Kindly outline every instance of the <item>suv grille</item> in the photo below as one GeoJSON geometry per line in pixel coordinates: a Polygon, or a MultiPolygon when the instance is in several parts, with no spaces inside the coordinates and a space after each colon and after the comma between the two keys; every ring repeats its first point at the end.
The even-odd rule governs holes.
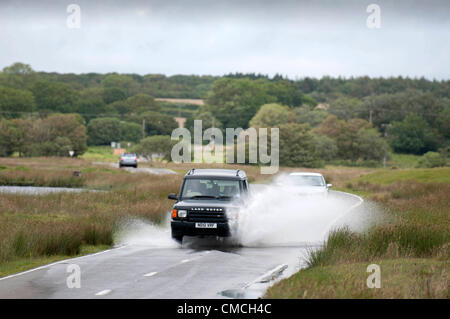
{"type": "Polygon", "coordinates": [[[225,212],[223,208],[205,208],[201,207],[203,208],[192,208],[188,209],[188,213],[187,218],[189,221],[198,222],[224,222],[227,220],[226,217],[225,212]]]}

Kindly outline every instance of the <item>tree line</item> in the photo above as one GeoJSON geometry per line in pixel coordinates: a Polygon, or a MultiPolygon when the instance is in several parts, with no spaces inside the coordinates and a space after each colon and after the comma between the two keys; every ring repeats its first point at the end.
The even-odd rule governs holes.
{"type": "MultiPolygon", "coordinates": [[[[378,163],[392,152],[419,154],[438,152],[447,155],[450,126],[450,81],[402,78],[371,78],[367,77],[347,78],[323,77],[319,79],[305,77],[297,80],[291,80],[278,74],[272,77],[260,74],[228,74],[221,77],[213,76],[178,75],[169,77],[158,74],[141,75],[131,74],[65,74],[37,72],[27,65],[20,62],[4,68],[0,75],[0,155],[7,156],[17,151],[21,156],[50,155],[67,155],[67,149],[75,150],[76,154],[82,154],[88,145],[107,145],[112,141],[125,141],[137,144],[144,138],[155,136],[168,136],[177,125],[173,117],[180,109],[187,118],[186,126],[192,130],[194,119],[202,119],[204,128],[214,126],[219,128],[280,127],[282,148],[279,155],[283,165],[317,166],[324,162],[343,161],[353,163],[374,161],[378,163]],[[185,98],[203,98],[205,103],[201,106],[179,105],[175,107],[156,101],[154,97],[185,98]],[[56,119],[71,129],[81,132],[74,137],[55,124],[56,119]]],[[[157,145],[147,139],[145,145],[157,145]]],[[[168,141],[159,137],[154,140],[168,141]]]]}

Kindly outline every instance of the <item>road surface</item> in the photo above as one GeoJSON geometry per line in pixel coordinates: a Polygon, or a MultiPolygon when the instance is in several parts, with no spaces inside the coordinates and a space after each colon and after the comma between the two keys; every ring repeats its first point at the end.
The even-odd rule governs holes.
{"type": "Polygon", "coordinates": [[[268,274],[283,262],[289,265],[285,272],[290,273],[302,266],[299,258],[305,251],[306,247],[297,247],[221,249],[204,247],[192,248],[153,248],[131,245],[117,248],[100,254],[67,260],[29,272],[0,280],[0,298],[183,298],[212,298],[241,297],[256,297],[262,294],[264,285],[255,281],[264,274],[268,274]],[[67,278],[73,273],[66,270],[70,264],[77,264],[80,269],[81,288],[67,288],[67,278]]]}

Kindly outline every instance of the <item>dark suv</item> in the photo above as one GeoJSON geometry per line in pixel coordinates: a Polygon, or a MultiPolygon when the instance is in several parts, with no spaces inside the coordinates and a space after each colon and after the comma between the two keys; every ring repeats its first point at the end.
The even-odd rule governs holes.
{"type": "Polygon", "coordinates": [[[172,238],[181,243],[184,236],[213,236],[226,237],[231,235],[231,231],[237,221],[237,216],[239,208],[247,202],[249,187],[247,177],[244,171],[239,170],[219,169],[191,169],[184,177],[178,197],[175,193],[169,194],[169,199],[178,200],[173,208],[171,224],[172,238]]]}

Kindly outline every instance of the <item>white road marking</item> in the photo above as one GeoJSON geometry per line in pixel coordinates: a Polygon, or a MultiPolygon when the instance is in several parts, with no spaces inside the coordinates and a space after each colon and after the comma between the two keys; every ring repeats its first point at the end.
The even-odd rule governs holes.
{"type": "Polygon", "coordinates": [[[288,268],[288,264],[281,264],[267,272],[253,281],[244,286],[244,289],[246,289],[252,285],[256,283],[264,283],[269,282],[273,280],[279,276],[284,270],[288,268]]]}
{"type": "Polygon", "coordinates": [[[85,258],[100,255],[108,252],[126,247],[128,246],[126,245],[106,250],[95,253],[73,258],[67,259],[66,259],[52,263],[35,268],[15,274],[0,278],[0,281],[26,274],[34,271],[43,269],[51,267],[55,265],[63,263],[67,263],[69,261],[74,261],[85,258]]]}
{"type": "Polygon", "coordinates": [[[99,292],[94,295],[98,296],[102,296],[110,293],[112,291],[109,289],[105,290],[99,292]]]}
{"type": "Polygon", "coordinates": [[[189,259],[185,259],[181,261],[181,263],[185,263],[191,261],[189,259]]]}
{"type": "Polygon", "coordinates": [[[149,277],[153,276],[157,274],[157,272],[152,272],[148,273],[144,275],[145,277],[149,277]]]}
{"type": "Polygon", "coordinates": [[[358,207],[363,204],[364,200],[363,198],[357,195],[345,192],[337,191],[333,190],[333,192],[340,193],[346,195],[351,196],[358,199],[359,201],[346,210],[341,214],[339,215],[329,223],[328,224],[325,231],[322,235],[322,238],[326,238],[327,235],[332,226],[340,219],[347,214],[352,210],[358,207]]]}

